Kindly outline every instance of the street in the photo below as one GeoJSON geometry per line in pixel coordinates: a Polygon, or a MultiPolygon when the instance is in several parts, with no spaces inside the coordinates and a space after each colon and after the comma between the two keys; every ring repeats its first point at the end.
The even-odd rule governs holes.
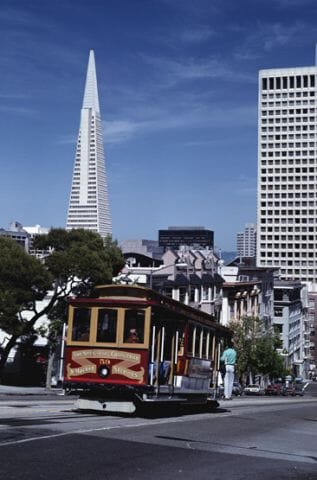
{"type": "Polygon", "coordinates": [[[169,416],[163,413],[153,418],[148,418],[141,416],[97,415],[93,413],[80,413],[73,410],[74,397],[50,396],[0,397],[0,443],[2,476],[7,479],[43,478],[50,479],[63,478],[110,479],[213,479],[249,479],[256,477],[260,479],[286,479],[317,480],[317,397],[308,395],[302,398],[240,397],[228,402],[220,402],[220,408],[214,412],[191,410],[175,416],[169,416]]]}

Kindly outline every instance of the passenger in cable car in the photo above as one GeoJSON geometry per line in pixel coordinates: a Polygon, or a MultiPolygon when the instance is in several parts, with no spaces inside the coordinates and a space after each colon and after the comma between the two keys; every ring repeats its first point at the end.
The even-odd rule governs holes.
{"type": "Polygon", "coordinates": [[[132,327],[129,331],[127,338],[125,340],[126,343],[141,343],[141,341],[138,334],[137,329],[133,328],[132,327]]]}

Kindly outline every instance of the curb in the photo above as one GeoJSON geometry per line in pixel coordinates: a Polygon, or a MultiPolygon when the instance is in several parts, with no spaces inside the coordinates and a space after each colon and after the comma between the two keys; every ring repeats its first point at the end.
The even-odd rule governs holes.
{"type": "Polygon", "coordinates": [[[41,396],[53,396],[64,395],[63,389],[58,389],[46,390],[45,388],[31,387],[16,387],[6,386],[0,385],[0,396],[30,396],[34,395],[41,396]]]}

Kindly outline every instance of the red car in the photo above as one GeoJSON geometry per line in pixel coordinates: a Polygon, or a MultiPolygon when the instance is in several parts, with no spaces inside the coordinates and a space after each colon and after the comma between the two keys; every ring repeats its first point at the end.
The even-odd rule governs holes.
{"type": "Polygon", "coordinates": [[[278,383],[274,383],[276,384],[272,384],[268,385],[265,391],[265,395],[281,395],[283,392],[283,385],[278,383]]]}

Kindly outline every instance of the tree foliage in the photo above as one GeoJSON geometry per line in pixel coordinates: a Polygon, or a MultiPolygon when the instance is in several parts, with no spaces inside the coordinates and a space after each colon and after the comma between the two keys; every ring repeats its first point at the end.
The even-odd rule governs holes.
{"type": "Polygon", "coordinates": [[[118,274],[124,263],[122,252],[110,237],[103,240],[99,234],[86,230],[73,230],[53,229],[46,235],[37,237],[34,241],[34,248],[49,251],[43,264],[35,258],[30,256],[18,245],[14,241],[0,238],[0,328],[12,337],[6,346],[0,361],[0,378],[2,373],[3,367],[10,350],[16,343],[17,339],[23,335],[30,335],[35,332],[34,327],[38,319],[45,315],[54,317],[59,309],[65,304],[64,300],[71,294],[77,294],[82,293],[89,294],[95,285],[111,283],[112,277],[118,274]],[[38,300],[42,300],[49,290],[49,299],[44,306],[39,306],[38,300]]]}
{"type": "Polygon", "coordinates": [[[230,326],[234,333],[234,341],[237,352],[237,369],[239,377],[245,381],[247,377],[252,378],[257,374],[267,375],[271,378],[284,376],[285,372],[284,362],[282,356],[277,352],[277,348],[281,348],[281,343],[278,332],[273,329],[266,329],[263,322],[258,318],[245,316],[238,322],[232,322],[230,326]]]}
{"type": "Polygon", "coordinates": [[[45,259],[45,265],[54,278],[54,285],[56,289],[71,290],[76,286],[74,285],[91,288],[93,285],[111,282],[113,276],[117,274],[124,264],[122,253],[115,242],[108,237],[104,240],[96,233],[82,229],[67,231],[63,229],[53,229],[46,235],[37,237],[34,242],[34,249],[51,249],[52,253],[45,259]]]}
{"type": "Polygon", "coordinates": [[[10,239],[0,237],[0,328],[10,335],[21,335],[27,332],[28,321],[24,318],[23,313],[26,310],[35,312],[36,308],[36,302],[43,299],[51,285],[53,278],[49,271],[42,265],[40,261],[26,253],[17,243],[10,239]]]}

